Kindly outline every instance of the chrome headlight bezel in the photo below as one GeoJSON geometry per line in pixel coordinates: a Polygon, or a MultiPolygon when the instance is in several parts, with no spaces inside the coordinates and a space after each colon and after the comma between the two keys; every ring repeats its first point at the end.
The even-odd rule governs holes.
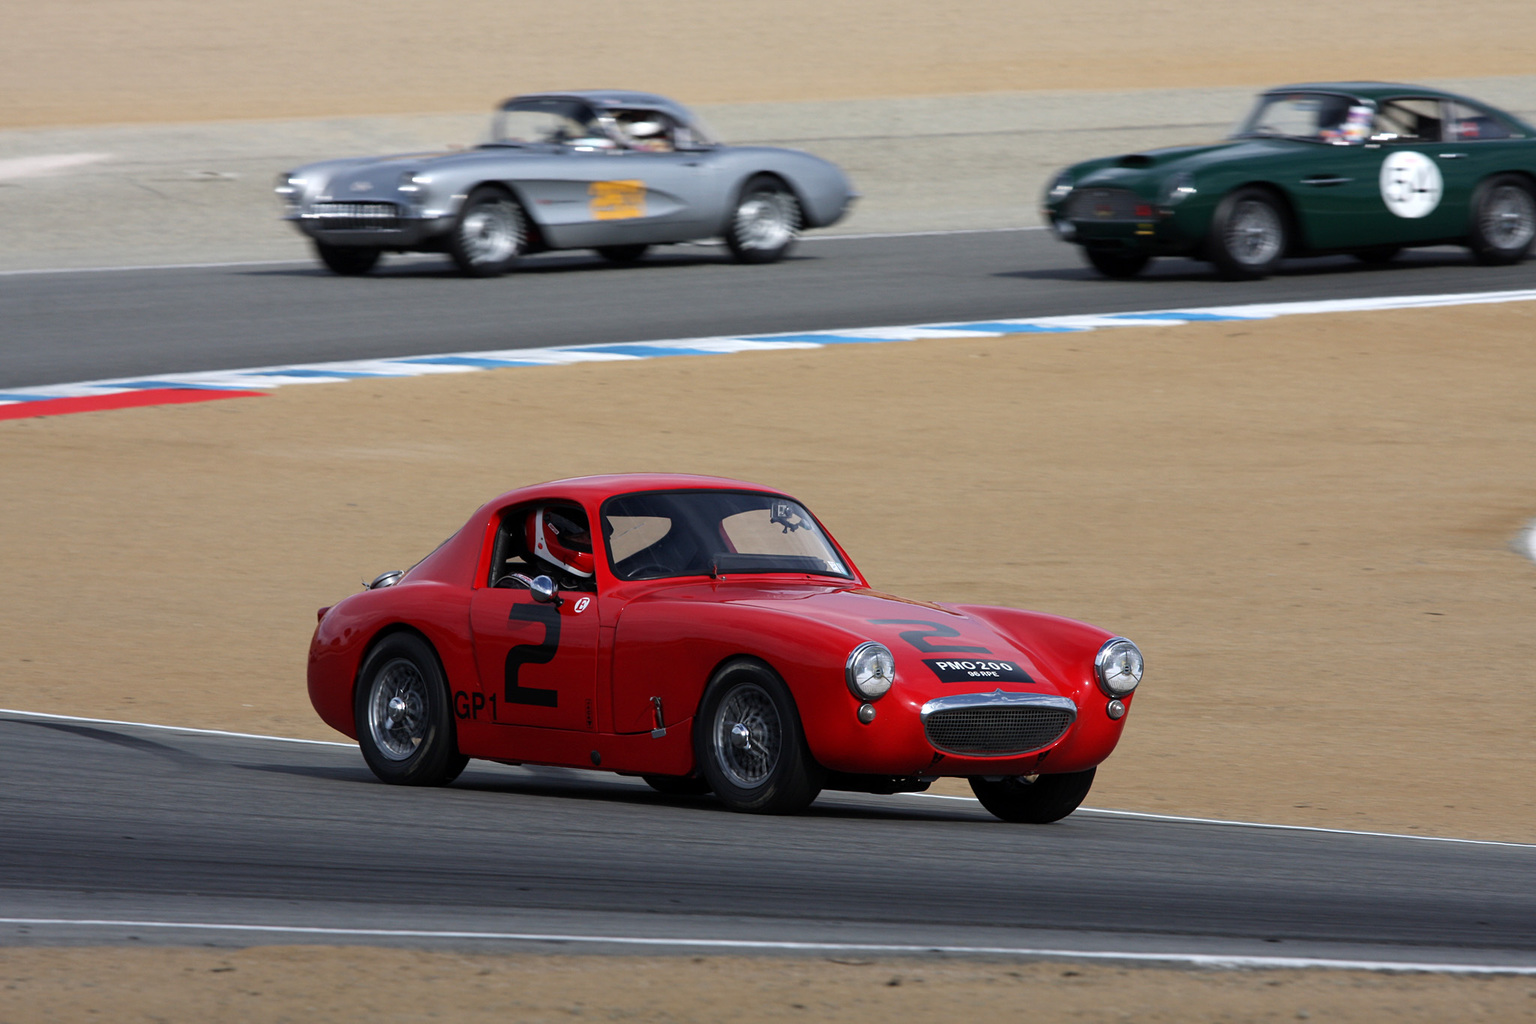
{"type": "Polygon", "coordinates": [[[305,178],[293,172],[286,172],[277,176],[274,192],[288,209],[296,209],[301,206],[304,200],[308,184],[305,178]]]}
{"type": "Polygon", "coordinates": [[[1187,171],[1180,171],[1169,178],[1164,184],[1160,200],[1160,205],[1166,208],[1175,207],[1198,192],[1192,174],[1187,171]]]}
{"type": "Polygon", "coordinates": [[[1104,642],[1097,653],[1094,663],[1096,681],[1101,691],[1111,698],[1124,698],[1135,691],[1142,679],[1144,672],[1144,659],[1137,645],[1125,637],[1115,636],[1104,642]],[[1129,686],[1124,685],[1129,678],[1129,686]]]}
{"type": "Polygon", "coordinates": [[[1064,199],[1073,191],[1074,181],[1070,169],[1065,169],[1058,173],[1047,188],[1046,197],[1048,203],[1058,203],[1064,199]]]}
{"type": "Polygon", "coordinates": [[[895,682],[895,671],[894,656],[886,646],[877,642],[867,641],[855,647],[850,653],[845,663],[845,680],[851,693],[861,701],[874,702],[889,692],[895,682]]]}

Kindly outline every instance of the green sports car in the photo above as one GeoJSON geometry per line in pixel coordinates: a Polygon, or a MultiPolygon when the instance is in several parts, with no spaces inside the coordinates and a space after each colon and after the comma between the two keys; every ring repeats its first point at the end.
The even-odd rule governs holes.
{"type": "Polygon", "coordinates": [[[1481,263],[1506,264],[1524,259],[1536,238],[1536,129],[1511,115],[1471,99],[1429,88],[1387,83],[1342,82],[1285,86],[1261,94],[1253,111],[1229,140],[1215,144],[1154,150],[1082,162],[1062,171],[1048,187],[1043,213],[1059,237],[1082,247],[1089,262],[1108,278],[1134,277],[1157,255],[1208,259],[1229,279],[1255,279],[1269,274],[1284,257],[1348,252],[1367,262],[1387,262],[1403,247],[1445,244],[1467,245],[1481,263]]]}

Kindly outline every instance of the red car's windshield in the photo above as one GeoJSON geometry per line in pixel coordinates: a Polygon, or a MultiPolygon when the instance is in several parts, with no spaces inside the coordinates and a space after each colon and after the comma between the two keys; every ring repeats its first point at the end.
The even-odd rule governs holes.
{"type": "Polygon", "coordinates": [[[810,514],[794,501],[781,496],[759,493],[708,490],[649,492],[612,497],[603,504],[600,516],[610,563],[615,575],[623,581],[677,576],[788,572],[853,578],[850,571],[810,514]]]}

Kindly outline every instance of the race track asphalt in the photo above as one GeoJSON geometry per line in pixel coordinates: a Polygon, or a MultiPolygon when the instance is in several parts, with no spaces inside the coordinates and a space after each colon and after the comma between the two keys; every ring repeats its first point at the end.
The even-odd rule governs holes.
{"type": "Polygon", "coordinates": [[[1388,267],[1366,267],[1345,256],[1292,262],[1267,281],[1235,283],[1218,280],[1205,263],[1162,259],[1137,281],[1106,281],[1087,269],[1075,250],[1038,229],[944,234],[806,238],[791,259],[773,266],[735,266],[718,247],[670,247],[633,267],[611,267],[586,252],[557,254],[528,260],[524,270],[499,280],[465,280],[453,274],[445,259],[396,258],[368,278],[340,278],[306,262],[188,268],[0,274],[0,389],[110,378],[420,354],[925,323],[1382,295],[1411,295],[1524,288],[1536,283],[1536,262],[1501,268],[1478,267],[1463,250],[1413,250],[1388,267]]]}
{"type": "Polygon", "coordinates": [[[607,774],[475,764],[448,789],[391,788],[372,779],[355,748],[0,715],[5,782],[0,797],[0,945],[74,942],[213,943],[336,941],[458,947],[604,949],[612,937],[884,943],[1354,958],[1536,967],[1536,847],[1457,844],[1426,840],[1119,818],[1083,812],[1050,827],[1005,825],[966,800],[826,794],[801,817],[759,817],[730,813],[709,798],[665,798],[636,781],[607,774]],[[592,943],[478,941],[464,932],[588,935],[592,943]],[[459,932],[458,936],[306,935],[283,927],[459,932]],[[268,926],[271,933],[200,931],[193,924],[268,926]]]}

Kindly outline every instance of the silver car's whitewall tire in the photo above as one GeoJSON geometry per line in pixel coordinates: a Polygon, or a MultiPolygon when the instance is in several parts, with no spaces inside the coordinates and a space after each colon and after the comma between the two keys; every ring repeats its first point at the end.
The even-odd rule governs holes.
{"type": "Polygon", "coordinates": [[[791,190],[778,178],[768,175],[758,175],[745,182],[727,225],[725,237],[727,245],[738,262],[756,264],[773,262],[782,258],[797,240],[803,220],[800,204],[791,190]]]}
{"type": "Polygon", "coordinates": [[[369,768],[384,782],[405,785],[441,785],[456,779],[469,760],[458,752],[448,689],[435,653],[427,643],[413,633],[394,633],[371,648],[359,672],[354,698],[354,722],[360,749],[369,768]]]}
{"type": "Polygon", "coordinates": [[[522,208],[512,196],[499,188],[483,186],[472,191],[466,199],[455,222],[449,237],[449,253],[460,271],[469,277],[497,277],[510,270],[527,248],[527,224],[522,208]]]}

